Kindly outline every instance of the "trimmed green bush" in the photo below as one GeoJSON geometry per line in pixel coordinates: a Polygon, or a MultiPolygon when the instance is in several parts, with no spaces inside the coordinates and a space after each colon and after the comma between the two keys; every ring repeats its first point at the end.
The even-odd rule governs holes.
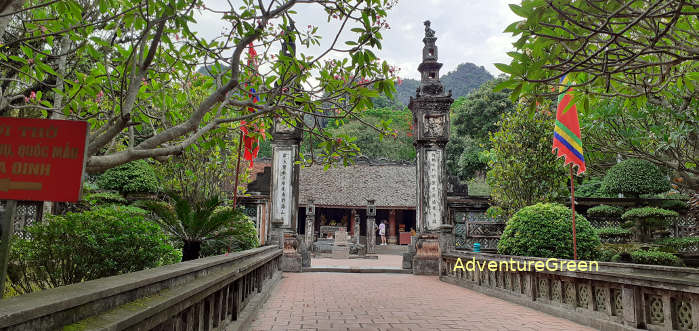
{"type": "Polygon", "coordinates": [[[652,250],[648,251],[641,250],[637,250],[630,253],[632,262],[638,264],[662,265],[671,266],[682,266],[684,265],[681,259],[674,255],[670,253],[652,250]]]}
{"type": "Polygon", "coordinates": [[[632,232],[630,230],[618,227],[605,227],[601,228],[595,229],[596,232],[600,238],[604,238],[625,237],[630,237],[632,236],[632,232]]]}
{"type": "Polygon", "coordinates": [[[680,216],[677,212],[660,208],[650,207],[644,207],[638,208],[631,209],[626,212],[622,215],[622,219],[626,221],[634,219],[643,219],[648,221],[646,222],[653,222],[665,225],[667,218],[680,216]]]}
{"type": "Polygon", "coordinates": [[[619,262],[620,258],[620,254],[624,254],[628,256],[628,262],[631,261],[629,252],[631,252],[639,249],[640,245],[632,243],[617,244],[615,243],[605,243],[600,246],[599,252],[600,250],[599,259],[601,261],[612,261],[619,262]],[[613,259],[616,255],[616,260],[613,259]]]}
{"type": "Polygon", "coordinates": [[[24,229],[25,238],[18,238],[13,241],[12,254],[8,275],[13,289],[18,293],[28,293],[36,290],[57,287],[89,280],[156,267],[161,265],[178,262],[181,256],[169,243],[167,236],[162,233],[158,225],[145,220],[146,211],[138,208],[125,206],[104,206],[80,213],[71,213],[61,216],[49,216],[49,222],[37,223],[24,229]]]}
{"type": "MultiPolygon", "coordinates": [[[[534,256],[539,257],[573,259],[572,223],[571,219],[572,211],[563,205],[550,203],[540,203],[522,208],[513,215],[508,222],[498,244],[498,252],[502,254],[524,256],[534,256]]],[[[594,259],[597,255],[597,248],[600,244],[600,240],[593,228],[584,216],[577,214],[576,219],[577,249],[579,259],[594,259]]]]}
{"type": "Polygon", "coordinates": [[[126,204],[129,202],[125,198],[118,193],[114,192],[95,192],[97,193],[92,193],[84,195],[83,199],[92,206],[102,205],[117,204],[126,204]]]}
{"type": "Polygon", "coordinates": [[[607,172],[602,185],[602,190],[609,194],[616,194],[621,193],[630,196],[637,197],[643,194],[662,193],[671,189],[670,182],[666,176],[658,167],[646,160],[634,159],[627,159],[615,165],[607,172]]]}
{"type": "Polygon", "coordinates": [[[688,209],[689,207],[688,203],[686,201],[678,200],[665,200],[660,203],[660,207],[664,209],[667,209],[675,211],[682,211],[688,209]]]}
{"type": "Polygon", "coordinates": [[[587,216],[591,218],[619,217],[623,214],[624,210],[620,207],[605,205],[598,205],[587,210],[587,216]]]}
{"type": "Polygon", "coordinates": [[[153,168],[149,163],[144,160],[136,160],[108,170],[98,177],[97,182],[98,186],[103,189],[119,191],[123,195],[130,193],[156,193],[159,189],[158,181],[153,168]]]}
{"type": "Polygon", "coordinates": [[[670,222],[670,217],[677,217],[678,213],[674,211],[651,207],[643,207],[627,210],[622,216],[622,218],[625,222],[623,226],[631,229],[638,234],[638,238],[642,242],[649,242],[652,237],[653,231],[667,226],[670,222]]]}
{"type": "Polygon", "coordinates": [[[681,238],[666,238],[655,241],[655,244],[663,246],[662,250],[672,252],[680,252],[686,250],[691,250],[695,247],[699,246],[699,237],[683,237],[681,238]]]}

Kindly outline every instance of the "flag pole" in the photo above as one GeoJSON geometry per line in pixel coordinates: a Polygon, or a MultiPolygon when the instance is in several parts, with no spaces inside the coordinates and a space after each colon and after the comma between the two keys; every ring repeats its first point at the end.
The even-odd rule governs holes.
{"type": "MultiPolygon", "coordinates": [[[[237,203],[238,189],[239,179],[240,163],[241,155],[242,141],[243,135],[241,131],[239,134],[239,143],[237,155],[237,161],[235,175],[235,177],[233,207],[234,211],[237,207],[237,203]]],[[[226,255],[230,254],[231,246],[232,242],[229,242],[226,255]]]]}
{"type": "Polygon", "coordinates": [[[577,254],[576,233],[576,225],[575,218],[576,220],[575,211],[575,193],[574,180],[573,169],[573,165],[571,162],[570,167],[571,190],[571,198],[572,220],[572,226],[573,242],[574,256],[574,260],[577,260],[577,254]]]}

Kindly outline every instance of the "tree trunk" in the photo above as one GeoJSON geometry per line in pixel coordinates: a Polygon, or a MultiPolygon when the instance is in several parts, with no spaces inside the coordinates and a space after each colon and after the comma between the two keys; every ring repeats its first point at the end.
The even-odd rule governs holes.
{"type": "Polygon", "coordinates": [[[182,262],[192,260],[199,258],[199,254],[201,249],[201,242],[197,241],[184,241],[184,246],[182,250],[183,255],[182,258],[182,262]]]}

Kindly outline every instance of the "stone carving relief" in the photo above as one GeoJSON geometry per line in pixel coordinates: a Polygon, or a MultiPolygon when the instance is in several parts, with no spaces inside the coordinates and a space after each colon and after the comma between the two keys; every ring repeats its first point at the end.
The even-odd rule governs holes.
{"type": "Polygon", "coordinates": [[[277,148],[275,151],[275,177],[277,184],[275,188],[274,197],[275,201],[273,213],[273,220],[282,222],[287,227],[291,225],[291,218],[292,196],[291,196],[293,164],[293,155],[292,148],[277,148]]]}
{"type": "Polygon", "coordinates": [[[436,137],[444,135],[445,131],[445,116],[425,116],[425,136],[430,137],[436,137]]]}

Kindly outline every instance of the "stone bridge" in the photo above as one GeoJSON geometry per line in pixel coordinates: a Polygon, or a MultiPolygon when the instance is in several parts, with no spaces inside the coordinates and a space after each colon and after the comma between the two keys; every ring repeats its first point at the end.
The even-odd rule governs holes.
{"type": "MultiPolygon", "coordinates": [[[[396,268],[379,268],[370,260],[339,260],[354,264],[327,272],[312,267],[300,273],[283,272],[281,268],[282,250],[276,246],[268,246],[232,254],[210,257],[51,289],[0,301],[0,330],[295,330],[440,330],[444,329],[495,330],[636,330],[699,330],[699,271],[695,269],[600,262],[598,271],[570,270],[565,262],[562,270],[484,270],[454,267],[459,265],[458,259],[485,263],[491,261],[535,265],[545,259],[452,251],[441,254],[438,277],[395,272],[396,268]]],[[[395,256],[396,265],[401,257],[395,256]]]]}

